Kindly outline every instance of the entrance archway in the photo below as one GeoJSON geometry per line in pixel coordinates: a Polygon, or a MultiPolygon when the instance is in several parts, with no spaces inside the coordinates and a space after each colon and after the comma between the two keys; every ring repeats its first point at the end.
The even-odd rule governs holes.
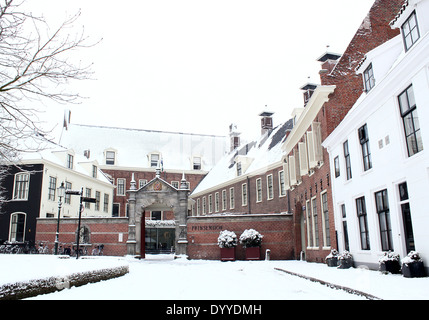
{"type": "MultiPolygon", "coordinates": [[[[127,254],[144,258],[146,250],[146,229],[171,229],[167,232],[170,242],[174,229],[174,245],[170,243],[165,242],[167,235],[161,233],[161,238],[164,242],[153,246],[157,248],[165,246],[173,247],[176,254],[182,255],[187,255],[187,227],[188,195],[189,191],[186,179],[183,175],[179,190],[160,178],[159,169],[157,169],[157,176],[140,189],[136,189],[136,183],[133,175],[131,183],[131,188],[127,192],[129,195],[129,234],[127,244],[127,254]],[[145,213],[152,211],[173,211],[174,220],[164,223],[155,223],[152,228],[146,226],[145,213]]],[[[160,239],[159,232],[157,231],[155,242],[160,239]]],[[[152,237],[149,242],[152,243],[152,237]]],[[[154,233],[150,230],[151,235],[154,233]]]]}

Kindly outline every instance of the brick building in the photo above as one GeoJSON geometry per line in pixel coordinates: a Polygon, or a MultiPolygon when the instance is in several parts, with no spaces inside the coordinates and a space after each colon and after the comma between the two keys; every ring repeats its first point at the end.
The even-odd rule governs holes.
{"type": "MultiPolygon", "coordinates": [[[[286,188],[281,147],[292,127],[294,121],[290,120],[273,128],[273,113],[269,112],[260,113],[261,121],[261,135],[259,139],[243,145],[239,143],[239,136],[234,125],[231,126],[231,150],[210,172],[190,196],[193,202],[191,217],[188,217],[188,253],[190,257],[209,259],[219,259],[220,253],[217,241],[220,231],[225,230],[234,231],[238,237],[245,229],[255,229],[264,236],[262,244],[261,253],[270,250],[272,259],[293,259],[295,252],[292,229],[292,216],[290,212],[286,188]]],[[[244,259],[244,249],[239,246],[237,250],[237,259],[244,259]]]]}

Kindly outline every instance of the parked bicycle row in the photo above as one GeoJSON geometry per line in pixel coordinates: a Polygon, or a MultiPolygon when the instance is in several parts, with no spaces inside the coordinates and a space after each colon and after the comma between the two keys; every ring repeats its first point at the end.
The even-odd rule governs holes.
{"type": "MultiPolygon", "coordinates": [[[[4,242],[0,247],[0,254],[54,254],[55,252],[54,247],[50,248],[47,243],[31,244],[30,242],[20,243],[14,243],[4,242]]],[[[79,248],[79,256],[91,255],[94,256],[103,255],[104,244],[100,244],[92,247],[92,248],[86,245],[79,248]]],[[[70,243],[61,243],[59,246],[58,254],[72,256],[76,256],[77,252],[77,248],[76,244],[70,243]]]]}

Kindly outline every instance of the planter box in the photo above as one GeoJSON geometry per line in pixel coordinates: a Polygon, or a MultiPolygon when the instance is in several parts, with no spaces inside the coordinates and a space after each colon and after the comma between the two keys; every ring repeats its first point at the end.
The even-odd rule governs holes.
{"type": "Polygon", "coordinates": [[[221,261],[235,261],[235,254],[236,248],[234,247],[232,248],[220,248],[221,256],[221,261]]]}
{"type": "Polygon", "coordinates": [[[246,260],[260,260],[260,247],[249,247],[247,248],[246,249],[246,260]]]}
{"type": "Polygon", "coordinates": [[[421,277],[425,277],[426,275],[423,262],[421,261],[417,261],[412,263],[404,264],[402,266],[402,273],[404,277],[408,278],[421,277]]]}
{"type": "Polygon", "coordinates": [[[353,260],[352,258],[349,258],[345,259],[339,259],[338,262],[338,269],[347,269],[353,267],[353,260]]]}
{"type": "Polygon", "coordinates": [[[385,272],[389,272],[393,274],[400,274],[401,272],[401,267],[399,261],[395,260],[388,260],[380,263],[379,267],[379,271],[385,272]]]}
{"type": "Polygon", "coordinates": [[[326,263],[328,267],[337,267],[338,265],[338,258],[336,257],[332,257],[330,258],[326,258],[326,263]]]}

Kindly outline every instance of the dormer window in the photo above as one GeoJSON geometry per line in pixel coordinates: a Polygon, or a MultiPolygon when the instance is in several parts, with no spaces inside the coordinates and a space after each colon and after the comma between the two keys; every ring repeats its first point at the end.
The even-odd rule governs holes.
{"type": "Polygon", "coordinates": [[[69,169],[73,169],[73,162],[74,158],[73,155],[69,154],[67,154],[67,168],[69,169]]]}
{"type": "Polygon", "coordinates": [[[115,165],[116,155],[117,154],[113,151],[106,151],[105,155],[106,157],[106,165],[115,165]]]}
{"type": "Polygon", "coordinates": [[[154,168],[158,167],[158,163],[160,163],[162,167],[162,164],[161,157],[160,153],[154,152],[149,154],[149,161],[150,167],[154,168]]]}
{"type": "Polygon", "coordinates": [[[370,64],[363,74],[364,80],[365,91],[368,92],[375,86],[375,81],[372,64],[370,64]]]}
{"type": "Polygon", "coordinates": [[[406,51],[408,51],[417,41],[420,37],[420,33],[418,27],[416,12],[413,12],[410,16],[401,27],[406,51]]]}
{"type": "Polygon", "coordinates": [[[242,172],[242,169],[241,162],[237,162],[236,167],[237,172],[237,176],[241,176],[242,172]]]}
{"type": "Polygon", "coordinates": [[[202,166],[201,168],[201,157],[193,157],[193,170],[201,170],[202,166]]]}

